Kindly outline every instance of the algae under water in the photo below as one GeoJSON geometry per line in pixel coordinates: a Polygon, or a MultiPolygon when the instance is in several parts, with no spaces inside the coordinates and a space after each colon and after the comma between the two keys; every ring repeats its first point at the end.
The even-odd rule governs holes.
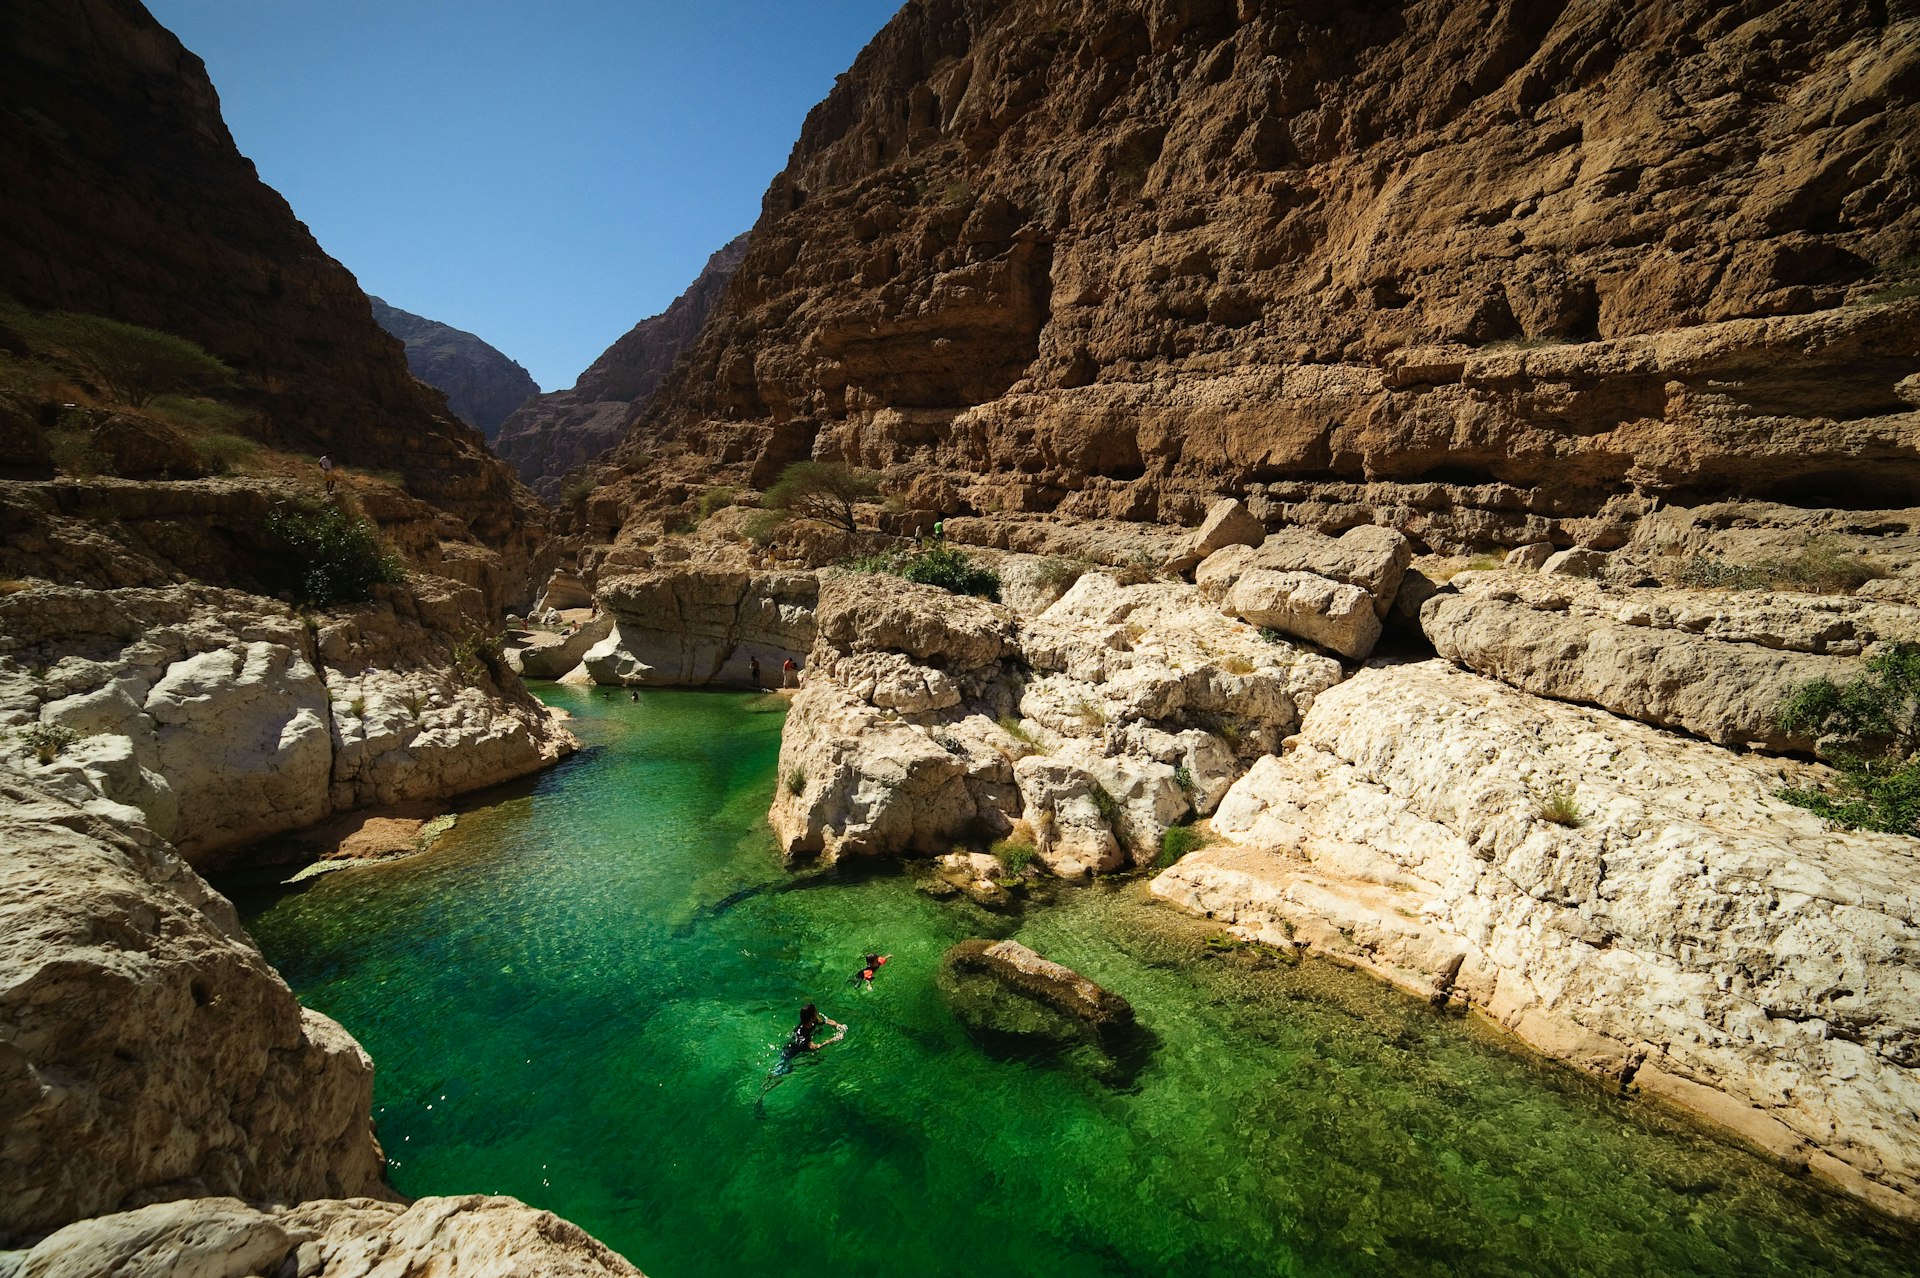
{"type": "Polygon", "coordinates": [[[765,828],[782,716],[736,694],[654,691],[635,702],[550,686],[589,749],[530,784],[488,796],[428,853],[394,865],[325,875],[295,890],[237,896],[267,954],[307,1003],[341,1020],[377,1060],[376,1117],[395,1186],[407,1194],[507,1193],[576,1221],[656,1278],[749,1274],[798,1265],[857,1275],[1868,1274],[1912,1272],[1914,1235],[1636,1098],[1621,1096],[1357,974],[1310,961],[1289,969],[1205,946],[1211,928],[1150,903],[1141,880],[1070,890],[1012,920],[918,893],[911,870],[789,877],[765,828]],[[1124,1084],[1067,1063],[994,1051],[968,1037],[935,990],[939,956],[957,939],[1007,933],[1129,998],[1154,1046],[1124,1084]],[[844,1042],[807,1058],[755,1105],[800,1005],[810,999],[851,1028],[844,1042]],[[868,948],[894,955],[870,990],[850,982],[868,948]]]}

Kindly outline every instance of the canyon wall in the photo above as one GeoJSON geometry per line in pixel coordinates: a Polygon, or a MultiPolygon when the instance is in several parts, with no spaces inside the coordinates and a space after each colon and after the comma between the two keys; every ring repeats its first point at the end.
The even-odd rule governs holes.
{"type": "Polygon", "coordinates": [[[418,379],[446,394],[449,409],[463,421],[477,429],[492,444],[502,422],[527,399],[539,393],[539,387],[521,365],[475,335],[389,305],[378,297],[369,297],[374,317],[381,328],[405,343],[407,364],[418,379]]]}
{"type": "Polygon", "coordinates": [[[1904,506],[1920,481],[1919,191],[1909,157],[1920,138],[1920,17],[1845,3],[1264,4],[1254,0],[912,0],[810,115],[713,320],[633,428],[604,498],[626,520],[681,502],[697,482],[768,483],[787,462],[811,456],[888,469],[898,499],[942,513],[1020,511],[1190,522],[1217,491],[1245,496],[1262,516],[1334,530],[1359,522],[1391,522],[1436,551],[1548,539],[1606,544],[1655,503],[1744,494],[1811,506],[1904,506]]]}
{"type": "Polygon", "coordinates": [[[548,501],[559,501],[565,476],[620,442],[634,415],[658,386],[680,354],[698,335],[746,250],[747,235],[742,234],[714,253],[693,283],[661,313],[640,322],[599,357],[568,390],[549,393],[519,407],[502,426],[494,443],[500,456],[515,466],[523,480],[548,501]]]}
{"type": "Polygon", "coordinates": [[[363,468],[397,470],[411,491],[463,523],[474,538],[524,567],[534,554],[538,508],[475,431],[451,416],[441,395],[413,379],[399,343],[375,325],[367,298],[236,148],[220,116],[217,96],[201,62],[132,0],[29,0],[0,9],[0,196],[0,289],[30,307],[85,311],[192,339],[236,370],[235,401],[259,414],[252,431],[264,442],[363,468]]]}

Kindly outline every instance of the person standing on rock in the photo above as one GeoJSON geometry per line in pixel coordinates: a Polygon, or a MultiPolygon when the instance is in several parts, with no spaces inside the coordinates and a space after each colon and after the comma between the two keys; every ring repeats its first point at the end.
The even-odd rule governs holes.
{"type": "Polygon", "coordinates": [[[318,460],[318,465],[323,474],[326,494],[331,495],[334,491],[335,480],[334,473],[334,464],[329,455],[322,455],[318,460]]]}
{"type": "Polygon", "coordinates": [[[757,656],[751,656],[749,665],[750,681],[753,686],[757,688],[762,687],[762,672],[757,656]]]}
{"type": "Polygon", "coordinates": [[[798,687],[798,665],[792,657],[788,657],[784,662],[782,669],[783,682],[782,687],[787,688],[798,687]]]}

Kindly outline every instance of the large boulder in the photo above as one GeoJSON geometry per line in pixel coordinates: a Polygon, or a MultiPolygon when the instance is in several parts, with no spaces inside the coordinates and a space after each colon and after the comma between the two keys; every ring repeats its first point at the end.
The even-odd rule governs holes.
{"type": "Polygon", "coordinates": [[[1292,750],[1261,761],[1227,793],[1211,823],[1226,842],[1189,854],[1152,884],[1156,895],[1272,943],[1298,942],[1368,968],[1425,997],[1468,1002],[1548,1054],[1679,1102],[1903,1215],[1920,1215],[1920,977],[1913,839],[1842,831],[1776,797],[1783,784],[1817,784],[1818,766],[1742,756],[1586,707],[1539,699],[1437,661],[1364,670],[1316,698],[1292,750]]]}
{"type": "Polygon", "coordinates": [[[1266,535],[1265,525],[1237,499],[1223,498],[1211,505],[1202,523],[1179,549],[1165,561],[1162,569],[1170,573],[1187,573],[1214,553],[1230,546],[1259,547],[1266,535]]]}
{"type": "Polygon", "coordinates": [[[1011,652],[1015,621],[1009,609],[982,599],[952,593],[885,574],[837,573],[828,575],[821,584],[816,619],[818,638],[815,665],[834,656],[887,651],[957,671],[978,670],[1011,652]]]}
{"type": "Polygon", "coordinates": [[[762,684],[772,686],[786,660],[802,658],[814,642],[817,578],[805,572],[753,572],[744,569],[689,563],[603,580],[598,590],[602,606],[615,618],[612,630],[583,654],[583,661],[597,684],[699,686],[718,684],[750,685],[753,661],[760,663],[762,684]]]}
{"type": "Polygon", "coordinates": [[[228,1194],[258,1200],[382,1194],[383,1161],[369,1118],[373,1066],[358,1046],[335,1022],[301,1005],[246,938],[231,905],[159,842],[109,825],[42,791],[0,779],[0,971],[0,1130],[0,1240],[22,1238],[133,1203],[189,1195],[228,1194]]]}
{"type": "Polygon", "coordinates": [[[1256,570],[1240,575],[1223,602],[1223,610],[1255,626],[1302,638],[1356,661],[1369,656],[1381,633],[1381,622],[1371,597],[1362,588],[1305,572],[1256,570]]]}

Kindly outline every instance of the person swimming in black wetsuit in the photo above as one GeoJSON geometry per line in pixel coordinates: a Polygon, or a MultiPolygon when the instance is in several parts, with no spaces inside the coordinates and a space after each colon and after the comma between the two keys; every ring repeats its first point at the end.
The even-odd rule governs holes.
{"type": "Polygon", "coordinates": [[[780,1057],[768,1074],[755,1105],[756,1111],[764,1115],[763,1105],[766,1094],[781,1082],[792,1072],[797,1059],[839,1041],[847,1031],[845,1025],[821,1014],[813,1003],[807,1003],[801,1011],[799,1021],[781,1050],[780,1057]],[[815,1043],[814,1038],[822,1024],[833,1026],[837,1032],[828,1038],[815,1043]]]}

